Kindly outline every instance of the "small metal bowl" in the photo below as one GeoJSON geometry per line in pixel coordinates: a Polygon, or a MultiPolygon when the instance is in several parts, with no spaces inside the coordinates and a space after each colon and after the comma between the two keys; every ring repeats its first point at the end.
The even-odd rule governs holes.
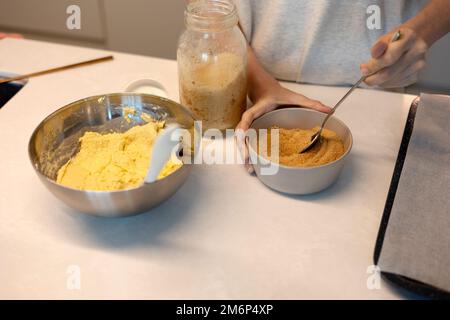
{"type": "MultiPolygon", "coordinates": [[[[342,140],[344,145],[345,151],[344,155],[335,161],[327,164],[313,167],[291,167],[270,162],[257,153],[257,140],[254,136],[249,138],[249,152],[252,159],[258,159],[253,165],[257,176],[264,184],[273,189],[288,194],[304,195],[318,192],[327,188],[338,178],[343,166],[347,159],[352,147],[353,141],[352,135],[349,128],[340,120],[332,115],[325,127],[334,131],[342,140]],[[277,169],[275,174],[262,174],[262,170],[267,163],[277,169]]],[[[325,114],[312,110],[301,108],[286,108],[273,111],[266,114],[254,121],[250,128],[257,129],[265,129],[275,126],[291,129],[296,128],[312,128],[318,125],[323,121],[325,114]]]]}
{"type": "MultiPolygon", "coordinates": [[[[61,185],[56,182],[57,173],[60,167],[76,154],[79,148],[79,138],[87,131],[93,131],[101,133],[124,132],[134,126],[145,123],[141,116],[145,114],[157,120],[165,120],[167,124],[175,122],[187,129],[194,130],[194,119],[189,111],[176,102],[156,96],[144,94],[130,93],[116,93],[91,97],[74,102],[54,112],[41,122],[32,134],[29,143],[29,157],[34,168],[43,184],[59,199],[76,210],[88,214],[105,217],[119,217],[133,215],[150,210],[172,196],[183,184],[187,178],[192,168],[190,164],[186,164],[170,175],[153,183],[145,183],[136,188],[116,191],[87,191],[75,189],[61,185]],[[124,107],[133,107],[137,112],[131,116],[124,107]]],[[[183,158],[190,157],[192,153],[184,151],[183,158]]],[[[199,141],[191,142],[191,146],[197,146],[199,141]]]]}

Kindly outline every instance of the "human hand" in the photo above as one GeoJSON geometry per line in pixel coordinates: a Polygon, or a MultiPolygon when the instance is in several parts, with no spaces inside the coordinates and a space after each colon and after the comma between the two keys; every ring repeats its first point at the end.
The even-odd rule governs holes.
{"type": "Polygon", "coordinates": [[[330,107],[326,106],[319,101],[310,99],[305,96],[290,90],[283,87],[277,82],[277,83],[269,87],[257,100],[254,105],[243,113],[241,120],[235,129],[240,129],[244,131],[247,131],[251,124],[255,119],[268,112],[274,110],[279,106],[284,105],[293,105],[316,110],[322,112],[327,113],[331,111],[330,107]]]}
{"type": "Polygon", "coordinates": [[[328,113],[331,111],[331,107],[326,106],[319,101],[310,99],[305,96],[292,91],[283,87],[277,82],[268,87],[265,91],[257,100],[253,106],[243,113],[241,120],[236,128],[236,141],[244,161],[246,169],[249,173],[253,173],[253,168],[249,162],[248,152],[245,139],[245,133],[249,128],[253,121],[262,115],[270,111],[275,110],[278,106],[285,105],[296,105],[316,110],[321,112],[328,113]]]}
{"type": "Polygon", "coordinates": [[[6,33],[0,32],[0,40],[6,38],[15,38],[19,39],[24,37],[20,34],[14,33],[6,33]]]}
{"type": "Polygon", "coordinates": [[[405,87],[417,82],[419,73],[426,66],[425,55],[428,49],[428,45],[413,29],[406,27],[400,27],[393,31],[384,35],[375,43],[371,49],[371,54],[372,58],[366,63],[359,65],[363,75],[374,74],[366,78],[365,83],[371,86],[379,86],[385,88],[394,88],[405,87]],[[392,42],[390,41],[397,30],[401,30],[401,36],[399,40],[392,42]]]}

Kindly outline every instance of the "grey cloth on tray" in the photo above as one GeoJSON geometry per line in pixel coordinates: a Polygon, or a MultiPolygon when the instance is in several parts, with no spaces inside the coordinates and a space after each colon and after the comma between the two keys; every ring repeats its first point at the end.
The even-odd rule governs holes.
{"type": "Polygon", "coordinates": [[[450,96],[445,96],[422,94],[414,123],[414,127],[389,220],[378,264],[381,270],[408,277],[446,291],[450,292],[450,96]]]}

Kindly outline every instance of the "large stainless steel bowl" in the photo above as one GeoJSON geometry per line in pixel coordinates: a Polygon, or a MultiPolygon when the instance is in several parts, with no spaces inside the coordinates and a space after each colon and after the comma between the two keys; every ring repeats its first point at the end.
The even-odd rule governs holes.
{"type": "MultiPolygon", "coordinates": [[[[262,182],[271,188],[284,193],[303,195],[318,192],[328,187],[337,179],[348,156],[352,147],[353,139],[349,128],[340,120],[332,115],[325,127],[336,132],[343,142],[345,150],[344,155],[337,160],[327,164],[313,167],[291,167],[269,162],[257,153],[257,139],[253,137],[249,141],[249,152],[251,157],[258,160],[253,166],[258,177],[262,182]],[[274,166],[276,174],[264,174],[263,169],[268,166],[274,166]]],[[[251,128],[256,129],[265,129],[275,126],[283,128],[312,128],[318,125],[324,120],[325,114],[312,110],[300,108],[287,108],[273,111],[264,115],[253,122],[251,128]]]]}
{"type": "MultiPolygon", "coordinates": [[[[106,217],[128,216],[147,211],[171,197],[186,180],[191,170],[191,165],[186,164],[169,176],[150,184],[145,183],[138,188],[116,191],[86,191],[74,189],[56,183],[57,170],[65,163],[78,151],[79,146],[78,139],[87,131],[93,131],[102,133],[113,132],[123,132],[134,126],[144,122],[141,116],[145,114],[157,120],[164,120],[168,123],[176,122],[193,132],[194,128],[194,119],[189,111],[176,102],[163,98],[146,94],[124,93],[116,93],[91,97],[74,102],[54,112],[41,122],[32,135],[29,142],[29,156],[33,166],[42,182],[57,198],[78,211],[94,215],[106,217]],[[127,121],[124,116],[129,116],[123,107],[132,107],[138,112],[127,121]]],[[[183,150],[184,161],[192,155],[191,150],[183,150]]],[[[200,137],[190,145],[198,146],[200,137]]]]}

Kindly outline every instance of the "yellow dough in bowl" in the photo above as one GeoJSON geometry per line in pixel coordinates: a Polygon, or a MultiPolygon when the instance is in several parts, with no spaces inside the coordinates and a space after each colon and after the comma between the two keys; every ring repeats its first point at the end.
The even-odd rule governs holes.
{"type": "MultiPolygon", "coordinates": [[[[110,191],[134,188],[142,184],[147,173],[152,149],[155,139],[164,126],[164,122],[150,122],[144,125],[134,127],[123,133],[100,134],[95,132],[86,132],[80,139],[80,149],[77,154],[59,169],[57,176],[57,182],[68,187],[84,190],[110,191]]],[[[182,162],[177,157],[172,157],[164,167],[159,175],[158,179],[168,176],[182,166],[182,162]]]]}

